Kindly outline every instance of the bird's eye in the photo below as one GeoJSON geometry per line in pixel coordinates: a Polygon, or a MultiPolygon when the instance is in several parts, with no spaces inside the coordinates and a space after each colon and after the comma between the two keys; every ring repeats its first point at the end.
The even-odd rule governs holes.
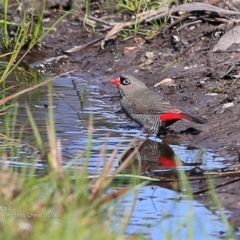
{"type": "Polygon", "coordinates": [[[124,79],[122,82],[123,85],[127,85],[130,84],[130,80],[128,79],[124,79]]]}

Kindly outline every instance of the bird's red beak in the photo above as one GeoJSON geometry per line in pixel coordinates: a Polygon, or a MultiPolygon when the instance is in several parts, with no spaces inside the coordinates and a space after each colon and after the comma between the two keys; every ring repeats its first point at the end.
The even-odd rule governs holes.
{"type": "Polygon", "coordinates": [[[120,78],[116,78],[116,79],[111,80],[112,83],[118,86],[120,86],[120,78]]]}

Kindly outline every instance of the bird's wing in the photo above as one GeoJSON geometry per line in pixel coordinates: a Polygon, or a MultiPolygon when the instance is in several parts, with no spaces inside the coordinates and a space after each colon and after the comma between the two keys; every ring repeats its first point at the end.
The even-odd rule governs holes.
{"type": "Polygon", "coordinates": [[[180,112],[180,110],[173,106],[167,101],[163,100],[163,97],[159,94],[155,92],[151,92],[151,94],[147,96],[142,95],[131,97],[131,101],[130,101],[132,112],[136,114],[159,114],[167,112],[180,112]]]}

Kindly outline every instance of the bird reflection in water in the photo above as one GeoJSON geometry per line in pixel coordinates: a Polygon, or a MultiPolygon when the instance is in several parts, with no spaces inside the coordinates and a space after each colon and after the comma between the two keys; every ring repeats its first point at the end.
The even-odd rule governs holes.
{"type": "Polygon", "coordinates": [[[130,164],[124,170],[129,173],[134,169],[139,169],[141,174],[147,176],[155,177],[159,177],[178,178],[178,171],[180,167],[186,170],[188,175],[197,175],[202,174],[202,170],[198,167],[202,164],[200,163],[186,163],[180,160],[171,147],[167,143],[163,142],[159,142],[148,139],[142,143],[138,146],[132,147],[125,152],[120,161],[120,164],[127,160],[127,159],[131,158],[130,164]]]}

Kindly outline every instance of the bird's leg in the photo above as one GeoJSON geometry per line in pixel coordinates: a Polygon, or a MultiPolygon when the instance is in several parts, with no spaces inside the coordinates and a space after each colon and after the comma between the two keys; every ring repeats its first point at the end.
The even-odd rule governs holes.
{"type": "Polygon", "coordinates": [[[144,135],[145,138],[148,139],[150,135],[149,133],[145,132],[144,135]]]}
{"type": "Polygon", "coordinates": [[[178,134],[179,133],[175,131],[167,128],[161,128],[158,133],[157,136],[157,137],[161,138],[161,137],[169,134],[174,135],[178,134]]]}

